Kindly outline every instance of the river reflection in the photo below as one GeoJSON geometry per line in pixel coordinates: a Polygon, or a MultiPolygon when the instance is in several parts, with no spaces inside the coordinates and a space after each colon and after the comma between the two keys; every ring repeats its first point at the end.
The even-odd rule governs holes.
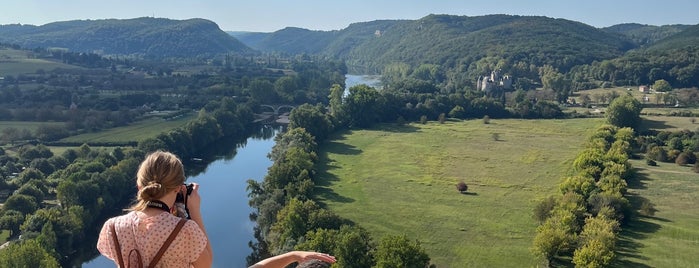
{"type": "MultiPolygon", "coordinates": [[[[272,163],[267,157],[274,144],[273,138],[282,128],[263,127],[260,131],[241,143],[228,145],[217,144],[217,149],[227,151],[223,154],[212,153],[202,157],[202,162],[187,161],[188,182],[195,182],[201,185],[200,192],[202,199],[202,212],[205,224],[214,252],[214,258],[213,267],[246,267],[246,258],[252,251],[248,246],[248,242],[254,239],[253,232],[254,222],[250,221],[249,216],[253,210],[249,207],[246,188],[248,179],[253,179],[259,181],[263,179],[272,163]]],[[[101,255],[83,265],[83,267],[114,267],[114,263],[101,255]]]]}

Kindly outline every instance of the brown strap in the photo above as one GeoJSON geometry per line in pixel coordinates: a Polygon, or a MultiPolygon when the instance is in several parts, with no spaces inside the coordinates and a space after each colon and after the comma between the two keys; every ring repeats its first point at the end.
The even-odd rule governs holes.
{"type": "Polygon", "coordinates": [[[119,267],[123,268],[125,267],[124,264],[120,246],[116,232],[114,227],[115,223],[113,221],[110,225],[110,230],[112,234],[112,238],[113,238],[117,254],[117,259],[119,267]]]}
{"type": "Polygon", "coordinates": [[[167,239],[161,247],[160,249],[148,266],[149,268],[153,268],[158,262],[169,246],[172,243],[176,236],[182,228],[187,221],[186,219],[182,218],[178,223],[167,239]]]}

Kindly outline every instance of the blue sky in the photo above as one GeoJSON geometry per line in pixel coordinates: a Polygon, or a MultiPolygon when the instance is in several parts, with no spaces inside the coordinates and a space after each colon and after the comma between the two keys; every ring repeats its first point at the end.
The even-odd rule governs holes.
{"type": "Polygon", "coordinates": [[[202,18],[214,21],[224,30],[271,32],[290,26],[316,30],[334,30],[346,28],[350,23],[370,21],[380,19],[418,19],[430,14],[445,14],[474,16],[490,14],[535,15],[579,21],[597,27],[604,27],[622,23],[631,22],[654,25],[677,24],[699,24],[699,1],[693,0],[640,1],[626,0],[481,0],[477,1],[463,0],[349,0],[342,1],[330,0],[144,0],[1,0],[0,5],[0,24],[26,24],[41,25],[49,22],[82,19],[131,18],[149,16],[177,19],[202,18]]]}

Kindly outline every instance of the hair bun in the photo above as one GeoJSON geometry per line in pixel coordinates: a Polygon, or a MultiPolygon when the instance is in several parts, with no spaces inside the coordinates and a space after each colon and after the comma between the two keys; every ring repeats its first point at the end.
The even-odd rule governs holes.
{"type": "Polygon", "coordinates": [[[139,192],[139,196],[140,196],[142,200],[150,201],[151,200],[158,199],[165,195],[166,192],[165,189],[161,183],[153,181],[151,181],[144,187],[139,192]]]}

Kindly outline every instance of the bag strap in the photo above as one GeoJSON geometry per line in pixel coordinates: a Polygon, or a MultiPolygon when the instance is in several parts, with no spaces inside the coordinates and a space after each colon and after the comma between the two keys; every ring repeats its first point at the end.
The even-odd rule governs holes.
{"type": "Polygon", "coordinates": [[[169,246],[172,243],[176,236],[182,228],[187,221],[186,219],[182,218],[180,220],[165,242],[164,243],[159,250],[148,266],[149,268],[153,268],[158,262],[169,246]]]}
{"type": "Polygon", "coordinates": [[[112,234],[112,238],[113,238],[117,254],[117,259],[119,267],[125,268],[124,264],[120,246],[116,232],[114,227],[115,223],[113,221],[110,225],[110,230],[112,234]]]}

